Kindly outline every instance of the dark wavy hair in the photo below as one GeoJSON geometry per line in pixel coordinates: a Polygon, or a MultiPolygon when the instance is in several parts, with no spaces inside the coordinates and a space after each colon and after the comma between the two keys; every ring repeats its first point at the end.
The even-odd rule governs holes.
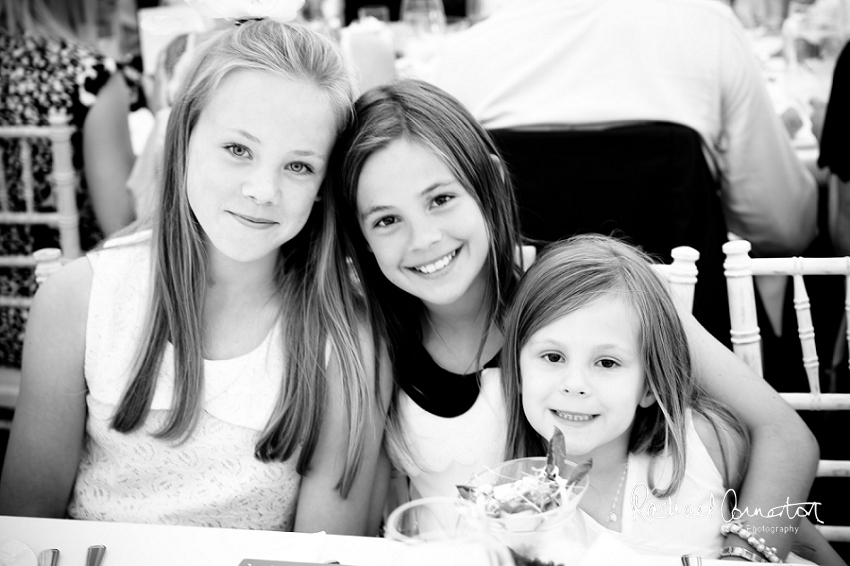
{"type": "MultiPolygon", "coordinates": [[[[486,308],[490,322],[500,323],[507,302],[521,274],[514,257],[521,242],[517,206],[511,181],[499,162],[499,153],[490,136],[461,103],[437,87],[418,80],[405,80],[368,90],[355,103],[354,120],[335,147],[331,170],[335,172],[333,192],[341,231],[340,249],[350,260],[355,277],[359,280],[367,302],[373,333],[386,341],[393,365],[422,340],[421,320],[425,309],[419,299],[398,288],[383,275],[361,231],[357,206],[357,194],[360,175],[367,160],[395,140],[402,139],[423,145],[445,163],[455,177],[477,203],[485,220],[490,241],[488,264],[488,293],[486,308]]],[[[401,440],[395,401],[397,396],[393,394],[388,423],[388,440],[405,453],[407,448],[401,440]]],[[[481,341],[482,349],[487,335],[481,341]]]]}

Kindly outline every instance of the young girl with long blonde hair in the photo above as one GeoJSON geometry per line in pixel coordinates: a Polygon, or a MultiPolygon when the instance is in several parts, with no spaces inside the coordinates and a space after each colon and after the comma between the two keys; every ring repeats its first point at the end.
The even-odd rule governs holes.
{"type": "Polygon", "coordinates": [[[336,134],[349,118],[352,87],[338,46],[304,26],[267,21],[252,21],[217,35],[200,49],[172,111],[167,132],[163,184],[152,228],[116,240],[63,268],[43,285],[35,298],[25,346],[22,387],[0,487],[2,513],[101,520],[368,534],[378,529],[372,515],[373,484],[382,434],[387,384],[377,379],[376,350],[361,322],[361,302],[346,276],[345,265],[332,262],[336,233],[331,210],[324,206],[324,179],[336,134]]]}

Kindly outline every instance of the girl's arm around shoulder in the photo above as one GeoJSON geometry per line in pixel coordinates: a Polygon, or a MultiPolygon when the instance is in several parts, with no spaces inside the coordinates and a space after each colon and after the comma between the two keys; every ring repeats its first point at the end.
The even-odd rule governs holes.
{"type": "Polygon", "coordinates": [[[84,374],[85,336],[92,272],[88,259],[80,258],[51,275],[36,294],[29,316],[23,353],[21,388],[0,484],[0,513],[23,516],[64,517],[82,451],[86,416],[86,386],[84,374]]]}
{"type": "MultiPolygon", "coordinates": [[[[748,443],[742,435],[720,419],[715,419],[713,423],[702,415],[694,414],[694,427],[717,468],[725,478],[729,478],[730,484],[724,487],[737,491],[746,471],[748,443]]],[[[821,566],[847,566],[847,564],[809,520],[801,519],[795,536],[790,537],[793,541],[792,551],[798,556],[821,566]]]]}
{"type": "Polygon", "coordinates": [[[847,566],[847,564],[809,520],[803,519],[800,523],[798,531],[795,538],[795,543],[792,550],[795,554],[820,566],[847,566]]]}
{"type": "Polygon", "coordinates": [[[323,424],[317,447],[310,464],[310,472],[302,478],[294,530],[302,532],[324,531],[333,534],[361,535],[375,535],[379,521],[375,515],[381,512],[386,489],[385,481],[378,481],[387,476],[387,460],[381,454],[384,425],[392,391],[392,374],[388,355],[384,347],[380,344],[380,369],[376,372],[372,335],[361,327],[360,340],[363,349],[361,354],[366,377],[373,380],[380,393],[379,399],[373,396],[364,411],[365,420],[362,431],[364,442],[360,467],[346,499],[342,497],[337,487],[343,470],[349,433],[342,382],[347,377],[342,375],[333,355],[328,368],[328,395],[323,424]]]}
{"type": "MultiPolygon", "coordinates": [[[[683,313],[682,319],[691,346],[693,369],[699,383],[709,396],[733,413],[748,431],[751,443],[751,451],[745,477],[738,493],[737,506],[749,524],[766,527],[763,535],[769,545],[777,547],[779,556],[784,557],[790,549],[793,539],[780,531],[779,527],[796,527],[800,520],[793,507],[786,512],[779,512],[786,503],[805,503],[815,475],[819,454],[817,441],[794,409],[788,405],[768,383],[749,369],[743,361],[714,338],[688,313],[683,313]]],[[[730,544],[736,541],[731,534],[727,539],[730,544]]]]}

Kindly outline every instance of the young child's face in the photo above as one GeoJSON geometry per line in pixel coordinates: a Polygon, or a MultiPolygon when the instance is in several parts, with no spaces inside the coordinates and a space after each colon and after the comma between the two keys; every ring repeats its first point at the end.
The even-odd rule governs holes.
{"type": "Polygon", "coordinates": [[[397,139],[367,159],[360,176],[357,191],[357,205],[361,230],[382,272],[393,284],[429,305],[460,305],[465,301],[481,301],[486,287],[486,265],[490,243],[485,220],[476,202],[456,178],[446,164],[424,145],[403,139],[397,139]]]}
{"type": "Polygon", "coordinates": [[[336,132],[336,118],[330,103],[319,88],[309,83],[294,81],[263,71],[238,71],[224,78],[209,100],[192,131],[188,149],[187,192],[190,205],[208,240],[211,258],[224,257],[240,262],[251,262],[274,257],[279,247],[297,235],[305,225],[318,194],[336,132]]]}
{"type": "Polygon", "coordinates": [[[638,321],[630,304],[618,294],[606,293],[584,306],[544,326],[531,336],[520,352],[523,409],[529,422],[540,435],[549,440],[557,427],[564,433],[567,454],[575,457],[588,455],[600,457],[600,450],[621,452],[627,449],[629,435],[637,407],[650,405],[653,401],[645,382],[643,362],[639,344],[638,321]]]}

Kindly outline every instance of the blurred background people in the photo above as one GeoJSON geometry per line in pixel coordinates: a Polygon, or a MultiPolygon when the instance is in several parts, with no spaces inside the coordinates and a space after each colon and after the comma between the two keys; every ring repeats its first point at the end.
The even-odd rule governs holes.
{"type": "Polygon", "coordinates": [[[162,177],[163,150],[167,125],[175,95],[181,84],[186,69],[196,46],[203,41],[206,34],[184,33],[173,38],[159,54],[153,76],[153,90],[147,98],[149,109],[153,114],[153,125],[150,130],[143,148],[138,155],[127,182],[127,187],[133,198],[133,207],[137,218],[142,220],[151,218],[156,204],[156,197],[162,177]]]}
{"type": "Polygon", "coordinates": [[[846,43],[835,65],[830,95],[826,105],[821,129],[818,165],[823,168],[828,168],[832,175],[829,191],[830,223],[830,234],[836,255],[850,255],[850,43],[846,43]]]}
{"type": "MultiPolygon", "coordinates": [[[[375,5],[383,5],[389,8],[390,21],[398,21],[400,18],[400,10],[403,0],[346,0],[344,3],[344,15],[346,24],[358,18],[358,10],[364,6],[375,5]]],[[[467,6],[470,2],[467,0],[442,0],[446,16],[460,18],[467,16],[467,6]]]]}
{"type": "Polygon", "coordinates": [[[753,27],[764,26],[768,31],[777,32],[780,30],[783,21],[788,13],[788,8],[790,0],[736,0],[727,3],[731,5],[741,22],[747,27],[753,27]]]}
{"type": "MultiPolygon", "coordinates": [[[[81,240],[84,249],[90,249],[104,237],[129,224],[133,217],[131,196],[124,186],[134,161],[128,122],[131,93],[115,60],[97,51],[97,4],[92,0],[2,0],[0,11],[0,125],[47,125],[49,110],[63,110],[76,130],[72,138],[74,166],[79,172],[78,200],[81,240]]],[[[3,225],[0,250],[3,255],[31,255],[34,250],[57,246],[58,238],[56,231],[34,226],[3,225]]],[[[19,367],[26,312],[21,309],[3,309],[0,313],[0,366],[19,367]]],[[[52,160],[48,141],[33,143],[33,171],[35,179],[36,208],[41,212],[55,209],[49,181],[52,160]]],[[[20,161],[17,146],[3,141],[3,170],[8,183],[8,199],[10,210],[22,210],[23,188],[19,181],[20,161]]],[[[32,269],[12,268],[0,271],[2,294],[32,294],[35,285],[32,269]]]]}
{"type": "Polygon", "coordinates": [[[432,66],[431,81],[459,98],[488,129],[534,126],[582,126],[641,121],[665,121],[686,125],[700,133],[719,180],[728,230],[750,241],[756,254],[780,256],[800,254],[816,236],[817,188],[813,177],[796,156],[784,126],[773,108],[754,53],[740,22],[725,3],[700,0],[514,0],[505,4],[484,21],[449,38],[432,66]]]}
{"type": "Polygon", "coordinates": [[[743,25],[748,28],[760,28],[767,34],[778,34],[783,31],[784,24],[793,13],[803,11],[811,11],[816,19],[820,18],[819,27],[837,27],[842,29],[844,33],[850,32],[850,2],[846,0],[736,0],[726,4],[730,4],[743,25]]]}

